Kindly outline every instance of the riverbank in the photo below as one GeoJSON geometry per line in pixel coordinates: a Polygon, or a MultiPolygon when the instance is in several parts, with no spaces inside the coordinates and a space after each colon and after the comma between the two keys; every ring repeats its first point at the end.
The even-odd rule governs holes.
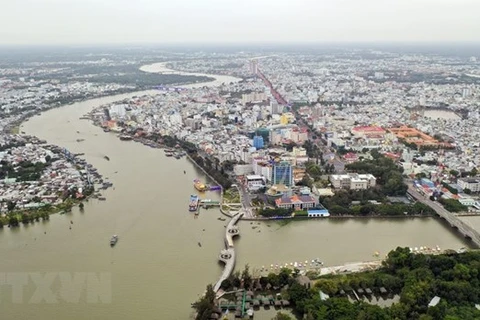
{"type": "MultiPolygon", "coordinates": [[[[163,151],[142,146],[137,143],[123,142],[78,118],[100,105],[127,98],[123,96],[92,100],[48,112],[40,117],[35,117],[23,130],[33,133],[54,144],[64,146],[73,152],[85,153],[85,158],[115,183],[115,190],[107,192],[108,201],[91,201],[85,204],[85,214],[79,214],[75,208],[69,215],[55,215],[48,224],[38,223],[25,228],[25,232],[0,232],[0,246],[5,255],[1,265],[4,271],[29,272],[33,270],[61,270],[67,272],[88,271],[104,272],[112,278],[111,299],[106,303],[87,303],[85,299],[78,303],[65,303],[61,300],[51,305],[27,303],[30,296],[26,293],[25,304],[16,304],[5,298],[2,312],[7,319],[22,313],[26,318],[66,318],[77,320],[87,317],[121,320],[140,318],[149,319],[161,316],[167,319],[188,319],[191,311],[189,304],[205,289],[205,280],[214,282],[222,272],[217,263],[219,244],[223,239],[225,221],[216,221],[219,214],[216,210],[209,210],[199,219],[193,219],[184,205],[192,191],[192,179],[206,179],[185,159],[176,160],[163,157],[163,151]],[[109,241],[112,234],[118,234],[121,240],[115,249],[110,248],[109,241]],[[74,142],[79,136],[78,130],[85,142],[74,142]],[[68,230],[70,220],[74,221],[75,228],[68,230]],[[131,272],[140,265],[142,273],[131,272]],[[104,161],[103,154],[107,154],[112,161],[104,161]],[[158,272],[159,268],[173,272],[158,272]]],[[[337,266],[348,261],[364,261],[370,258],[374,250],[385,252],[397,245],[438,244],[444,247],[462,246],[461,241],[433,220],[377,221],[367,222],[345,219],[338,222],[332,220],[301,222],[276,228],[261,227],[262,233],[242,226],[242,241],[235,246],[238,251],[236,266],[260,265],[266,261],[293,261],[299,257],[319,256],[337,266]]],[[[36,288],[30,282],[26,289],[33,293],[36,288]]],[[[100,282],[110,288],[110,283],[100,282]]]]}

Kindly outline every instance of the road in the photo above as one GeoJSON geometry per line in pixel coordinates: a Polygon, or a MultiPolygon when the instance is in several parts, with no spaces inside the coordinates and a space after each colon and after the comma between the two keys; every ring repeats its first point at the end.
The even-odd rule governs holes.
{"type": "Polygon", "coordinates": [[[420,202],[432,208],[440,217],[444,219],[453,227],[457,228],[459,233],[461,233],[465,238],[470,238],[476,247],[480,248],[480,233],[470,226],[464,222],[459,218],[452,213],[443,208],[439,203],[432,201],[421,194],[417,191],[413,185],[409,183],[408,186],[408,193],[420,202]]]}
{"type": "Polygon", "coordinates": [[[243,182],[239,181],[236,185],[237,190],[239,191],[242,207],[244,213],[244,217],[247,218],[254,218],[255,216],[253,212],[253,209],[251,205],[251,198],[243,182]]]}

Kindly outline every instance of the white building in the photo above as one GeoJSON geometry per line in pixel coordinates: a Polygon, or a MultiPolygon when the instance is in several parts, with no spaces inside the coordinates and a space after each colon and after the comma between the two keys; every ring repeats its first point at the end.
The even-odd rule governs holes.
{"type": "Polygon", "coordinates": [[[265,187],[265,179],[263,176],[257,175],[247,175],[246,178],[246,183],[248,190],[255,191],[265,187]]]}
{"type": "Polygon", "coordinates": [[[329,175],[329,179],[335,189],[345,189],[358,190],[367,189],[376,186],[376,178],[371,174],[362,174],[348,173],[350,174],[333,175],[329,175]]]}
{"type": "Polygon", "coordinates": [[[480,192],[480,177],[475,177],[471,178],[464,178],[458,179],[457,184],[463,189],[468,189],[472,191],[473,192],[480,192]]]}

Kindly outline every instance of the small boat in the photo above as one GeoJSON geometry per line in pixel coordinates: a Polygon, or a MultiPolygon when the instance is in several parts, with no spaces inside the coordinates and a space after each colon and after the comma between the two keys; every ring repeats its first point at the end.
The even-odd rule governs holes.
{"type": "Polygon", "coordinates": [[[198,209],[199,203],[200,201],[198,196],[196,195],[191,195],[190,198],[189,206],[189,210],[190,212],[194,212],[198,213],[198,209]]]}
{"type": "Polygon", "coordinates": [[[132,139],[132,137],[128,135],[124,135],[126,134],[122,135],[119,135],[120,140],[125,141],[133,140],[132,139]]]}
{"type": "Polygon", "coordinates": [[[108,161],[110,161],[110,158],[109,157],[105,155],[104,158],[105,159],[108,161]]]}
{"type": "Polygon", "coordinates": [[[184,169],[184,174],[186,174],[186,171],[184,169]]]}
{"type": "Polygon", "coordinates": [[[118,241],[118,237],[117,235],[113,235],[110,241],[110,245],[113,247],[117,242],[118,241]]]}
{"type": "Polygon", "coordinates": [[[199,242],[198,241],[198,246],[201,247],[202,247],[201,243],[199,242]]]}

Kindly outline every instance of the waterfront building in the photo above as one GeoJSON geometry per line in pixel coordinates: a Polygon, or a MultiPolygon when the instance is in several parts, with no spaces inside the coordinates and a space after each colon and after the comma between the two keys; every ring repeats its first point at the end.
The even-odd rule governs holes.
{"type": "Polygon", "coordinates": [[[367,189],[376,186],[376,178],[371,174],[365,174],[347,173],[349,174],[334,175],[330,175],[329,179],[335,189],[341,189],[360,190],[367,189]]]}
{"type": "Polygon", "coordinates": [[[324,207],[320,204],[317,204],[317,206],[313,208],[307,209],[308,217],[329,217],[330,215],[329,211],[324,207]]]}
{"type": "Polygon", "coordinates": [[[278,161],[280,162],[275,162],[272,169],[272,184],[282,184],[287,186],[290,187],[293,185],[293,168],[292,166],[289,162],[285,161],[278,161]]]}
{"type": "Polygon", "coordinates": [[[288,209],[301,210],[305,209],[314,208],[316,204],[315,200],[312,196],[308,195],[294,195],[290,197],[284,196],[275,200],[275,204],[277,208],[288,209]]]}
{"type": "Polygon", "coordinates": [[[458,179],[457,183],[461,189],[468,189],[472,191],[473,192],[480,192],[480,177],[475,177],[471,178],[462,178],[458,179]]]}

